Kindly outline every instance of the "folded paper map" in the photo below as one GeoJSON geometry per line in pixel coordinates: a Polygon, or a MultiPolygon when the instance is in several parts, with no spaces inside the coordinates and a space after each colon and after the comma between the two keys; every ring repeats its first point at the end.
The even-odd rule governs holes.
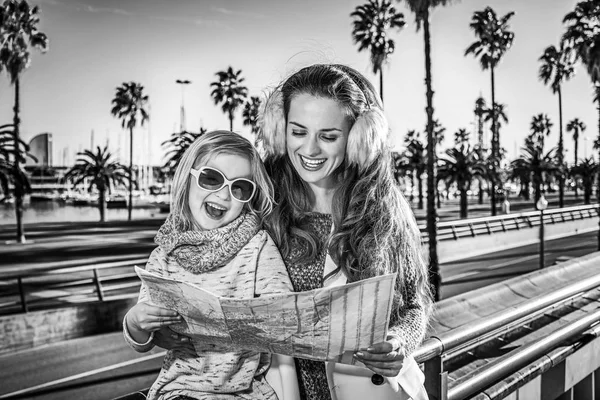
{"type": "Polygon", "coordinates": [[[196,285],[163,277],[136,267],[136,271],[146,287],[152,303],[178,312],[185,321],[175,329],[199,342],[263,352],[269,352],[322,361],[352,362],[343,354],[364,348],[385,339],[391,310],[396,274],[389,274],[340,286],[328,287],[305,292],[278,294],[248,299],[219,297],[196,285]]]}

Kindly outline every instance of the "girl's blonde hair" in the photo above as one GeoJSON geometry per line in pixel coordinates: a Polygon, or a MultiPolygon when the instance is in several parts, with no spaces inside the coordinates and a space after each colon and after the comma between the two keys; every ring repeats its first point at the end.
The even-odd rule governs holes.
{"type": "Polygon", "coordinates": [[[204,134],[193,142],[181,157],[173,178],[171,200],[171,212],[182,225],[180,228],[184,230],[191,230],[193,226],[193,219],[188,201],[190,184],[196,184],[189,170],[204,165],[212,157],[222,154],[237,155],[249,159],[251,166],[251,178],[255,183],[257,188],[252,200],[244,205],[246,209],[257,216],[262,221],[273,209],[273,186],[257,151],[249,141],[238,134],[224,130],[218,130],[204,134]]]}

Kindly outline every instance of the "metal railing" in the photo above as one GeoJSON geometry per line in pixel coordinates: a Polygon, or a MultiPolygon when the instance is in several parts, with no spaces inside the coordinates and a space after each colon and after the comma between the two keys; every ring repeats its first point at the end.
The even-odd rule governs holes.
{"type": "MultiPolygon", "coordinates": [[[[490,235],[497,232],[506,232],[512,230],[517,230],[539,226],[541,222],[541,214],[538,210],[521,213],[459,220],[446,221],[438,223],[438,240],[457,240],[464,237],[475,237],[479,235],[490,235]]],[[[599,204],[587,205],[545,210],[543,214],[544,224],[553,224],[597,217],[599,216],[599,204]]],[[[419,228],[425,241],[427,240],[427,226],[422,224],[419,228]]]]}
{"type": "Polygon", "coordinates": [[[468,398],[537,359],[566,340],[575,338],[588,330],[587,335],[598,335],[598,329],[591,329],[600,322],[600,308],[539,340],[522,346],[502,356],[471,374],[466,375],[453,382],[452,387],[449,387],[449,372],[444,368],[451,360],[469,353],[474,349],[543,315],[549,311],[566,305],[584,296],[586,292],[600,287],[600,273],[584,280],[573,283],[561,289],[544,294],[518,305],[427,339],[413,355],[418,363],[424,363],[426,389],[433,400],[460,400],[468,398]]]}
{"type": "Polygon", "coordinates": [[[28,312],[32,304],[42,302],[46,303],[59,302],[79,303],[84,302],[112,300],[137,296],[137,292],[133,292],[119,295],[113,293],[120,291],[139,288],[140,282],[133,270],[133,265],[145,265],[147,258],[132,258],[124,260],[84,265],[76,265],[60,268],[53,266],[39,270],[17,271],[0,271],[0,281],[7,283],[3,295],[4,299],[0,298],[0,312],[28,312]],[[31,296],[40,291],[51,291],[55,294],[41,296],[37,299],[30,299],[31,296]],[[130,271],[119,273],[119,270],[102,277],[100,271],[126,269],[130,271]],[[15,283],[17,293],[11,292],[9,286],[11,282],[15,283]],[[18,295],[18,301],[13,298],[18,295]]]}

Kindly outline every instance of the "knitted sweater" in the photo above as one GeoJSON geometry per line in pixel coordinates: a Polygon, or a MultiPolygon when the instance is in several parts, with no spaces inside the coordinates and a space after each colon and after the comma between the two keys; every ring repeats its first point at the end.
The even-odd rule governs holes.
{"type": "MultiPolygon", "coordinates": [[[[415,292],[416,285],[415,281],[416,273],[414,266],[408,265],[405,268],[405,276],[397,278],[405,280],[404,291],[402,295],[403,305],[392,311],[390,319],[389,334],[398,336],[405,344],[405,351],[407,355],[411,354],[421,342],[426,331],[427,319],[425,308],[419,302],[415,292]]],[[[291,261],[303,250],[302,244],[292,238],[292,250],[290,255],[284,259],[295,291],[305,291],[323,287],[323,273],[325,264],[326,252],[325,245],[314,262],[308,264],[291,261]]],[[[330,400],[330,397],[324,363],[302,359],[295,359],[298,376],[301,399],[318,400],[330,400]]],[[[311,212],[308,216],[308,224],[306,228],[316,233],[322,245],[328,240],[332,225],[331,215],[311,212]]]]}
{"type": "MultiPolygon", "coordinates": [[[[262,399],[276,400],[276,396],[266,381],[253,378],[265,372],[270,362],[270,356],[250,351],[234,350],[211,345],[193,340],[195,352],[183,349],[174,349],[168,351],[159,374],[148,395],[148,399],[168,400],[180,396],[187,396],[196,399],[262,399]]],[[[235,258],[222,267],[210,271],[197,274],[183,268],[159,246],[152,252],[146,266],[147,270],[167,277],[196,284],[219,296],[241,298],[251,298],[257,296],[291,291],[291,284],[277,248],[269,235],[264,231],[259,231],[242,249],[235,258]]],[[[150,343],[140,344],[132,340],[124,325],[126,341],[137,351],[148,351],[154,346],[150,343]]],[[[148,301],[146,286],[142,286],[138,302],[148,301]]]]}

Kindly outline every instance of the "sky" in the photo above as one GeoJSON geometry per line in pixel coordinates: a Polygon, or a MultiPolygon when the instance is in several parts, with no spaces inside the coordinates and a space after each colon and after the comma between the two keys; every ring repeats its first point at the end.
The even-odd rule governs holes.
{"type": "MultiPolygon", "coordinates": [[[[165,160],[161,143],[179,130],[183,87],[175,83],[178,78],[190,80],[183,90],[187,130],[198,131],[200,126],[209,130],[229,129],[228,118],[210,97],[210,83],[216,80],[216,72],[231,66],[242,73],[251,96],[262,96],[298,68],[318,62],[346,63],[366,75],[377,88],[380,78],[372,73],[368,52],[358,52],[351,35],[352,21],[350,14],[361,0],[29,0],[41,7],[40,28],[49,38],[49,50],[44,54],[34,51],[30,67],[21,77],[22,137],[27,140],[41,133],[52,132],[54,166],[73,162],[78,151],[107,143],[115,156],[128,163],[129,135],[109,112],[117,86],[130,81],[140,82],[149,98],[150,123],[134,132],[134,163],[161,165],[165,160]]],[[[515,34],[514,42],[496,70],[496,99],[506,105],[509,121],[500,131],[501,143],[512,159],[523,144],[533,115],[547,113],[555,125],[546,143],[558,143],[558,98],[538,79],[539,59],[547,45],[557,45],[564,30],[561,18],[577,4],[575,0],[457,0],[452,5],[434,10],[431,16],[433,79],[435,116],[447,130],[442,148],[451,146],[453,133],[460,128],[475,130],[473,110],[476,98],[481,95],[491,104],[490,73],[482,70],[478,60],[463,53],[476,38],[468,25],[474,12],[490,6],[500,15],[515,11],[509,27],[515,34]]],[[[383,68],[385,111],[390,123],[392,146],[399,151],[407,130],[423,131],[426,122],[423,43],[422,32],[417,32],[413,16],[402,3],[393,2],[406,19],[405,28],[389,33],[396,42],[396,50],[383,68]]],[[[577,117],[588,126],[584,140],[580,140],[579,157],[592,155],[592,141],[598,131],[598,114],[592,102],[592,85],[581,64],[575,77],[563,85],[563,124],[577,117]]],[[[14,92],[7,75],[0,77],[0,125],[11,122],[14,92]]],[[[235,116],[234,131],[250,138],[249,126],[242,126],[241,108],[235,116]]],[[[565,133],[566,160],[573,162],[573,140],[565,133]]]]}

